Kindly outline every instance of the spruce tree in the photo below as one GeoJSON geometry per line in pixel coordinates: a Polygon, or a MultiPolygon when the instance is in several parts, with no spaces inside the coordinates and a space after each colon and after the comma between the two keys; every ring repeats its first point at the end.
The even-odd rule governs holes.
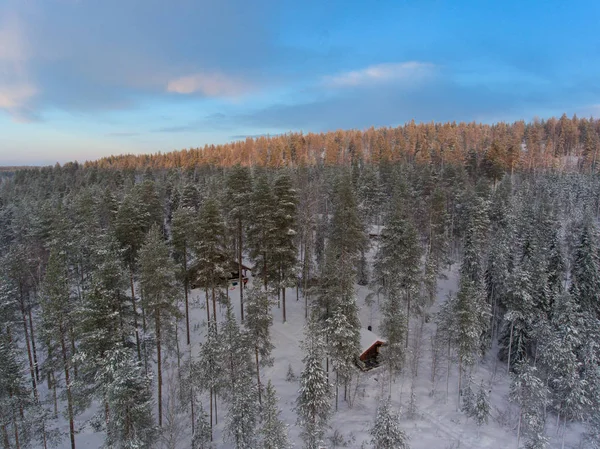
{"type": "Polygon", "coordinates": [[[267,384],[264,401],[261,414],[262,418],[261,424],[258,432],[261,437],[260,447],[263,449],[288,449],[292,447],[288,437],[288,427],[280,418],[281,411],[278,405],[278,398],[270,379],[267,384]]]}
{"type": "Polygon", "coordinates": [[[399,426],[399,422],[400,418],[398,413],[391,409],[391,405],[389,400],[385,400],[379,405],[373,426],[369,432],[372,438],[371,442],[373,449],[410,449],[408,442],[409,438],[399,426]]]}
{"type": "Polygon", "coordinates": [[[323,340],[315,324],[309,324],[305,330],[306,340],[303,345],[305,354],[303,361],[304,368],[300,376],[300,386],[296,403],[295,410],[298,416],[297,423],[301,428],[301,435],[306,449],[318,449],[322,443],[331,413],[331,386],[328,381],[327,374],[322,366],[323,358],[323,340]]]}
{"type": "Polygon", "coordinates": [[[516,402],[520,408],[518,428],[518,441],[523,435],[526,440],[526,447],[529,449],[544,449],[549,442],[544,430],[545,426],[545,408],[548,401],[549,392],[543,381],[539,376],[537,369],[526,361],[522,361],[515,367],[515,374],[512,374],[511,384],[509,397],[511,401],[516,402]]]}
{"type": "Polygon", "coordinates": [[[192,438],[192,449],[211,449],[214,447],[212,443],[212,431],[211,426],[208,420],[208,416],[201,403],[197,410],[197,416],[195,426],[195,432],[192,438]]]}
{"type": "MultiPolygon", "coordinates": [[[[373,272],[378,274],[374,280],[376,284],[382,287],[386,295],[386,302],[395,302],[402,297],[406,305],[406,324],[403,326],[406,332],[405,345],[408,345],[408,337],[411,306],[418,297],[421,274],[420,262],[422,251],[416,230],[403,209],[405,206],[400,203],[400,198],[396,197],[394,205],[385,223],[385,227],[382,233],[379,249],[376,255],[373,272]]],[[[397,305],[389,303],[388,311],[395,310],[397,305]]],[[[415,302],[419,306],[419,301],[415,302]]]]}
{"type": "Polygon", "coordinates": [[[490,415],[491,408],[488,393],[484,386],[483,381],[482,381],[476,397],[475,406],[473,416],[478,426],[482,426],[482,425],[487,423],[490,415]]]}
{"type": "Polygon", "coordinates": [[[260,366],[273,366],[273,360],[271,356],[271,352],[274,347],[271,341],[270,331],[273,321],[270,309],[271,303],[269,300],[267,293],[254,286],[247,291],[246,310],[247,314],[245,324],[249,338],[254,348],[256,366],[258,399],[261,404],[261,393],[262,387],[260,377],[260,366]]]}
{"type": "Polygon", "coordinates": [[[575,300],[583,310],[595,314],[600,318],[600,301],[598,297],[600,294],[600,267],[599,254],[597,242],[598,238],[598,234],[590,218],[586,218],[582,224],[577,245],[574,252],[571,273],[571,284],[570,291],[575,300]]]}
{"type": "Polygon", "coordinates": [[[193,370],[197,376],[198,387],[202,389],[208,390],[210,399],[210,429],[211,429],[210,442],[212,438],[213,421],[218,422],[217,407],[217,395],[220,387],[224,386],[221,353],[221,342],[217,331],[217,327],[215,322],[211,320],[207,324],[205,338],[200,348],[198,361],[193,365],[193,370]]]}
{"type": "Polygon", "coordinates": [[[225,431],[226,439],[235,444],[236,449],[251,449],[255,447],[256,431],[256,418],[258,413],[257,390],[252,381],[253,374],[252,367],[251,346],[248,335],[242,333],[235,319],[231,304],[227,304],[227,310],[221,333],[221,351],[220,360],[224,381],[223,385],[226,399],[228,403],[228,410],[226,418],[225,431]]]}
{"type": "Polygon", "coordinates": [[[102,412],[97,416],[95,421],[97,427],[104,430],[106,434],[104,448],[132,448],[151,447],[156,438],[156,431],[152,411],[154,405],[151,391],[152,377],[146,374],[142,363],[136,359],[132,350],[124,347],[117,347],[107,354],[98,368],[96,375],[96,380],[101,389],[100,394],[106,403],[106,413],[102,412]]]}

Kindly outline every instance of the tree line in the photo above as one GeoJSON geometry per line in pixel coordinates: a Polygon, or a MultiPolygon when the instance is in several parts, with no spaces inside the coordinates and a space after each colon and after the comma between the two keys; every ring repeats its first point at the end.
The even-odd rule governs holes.
{"type": "MultiPolygon", "coordinates": [[[[433,391],[442,370],[458,370],[457,405],[484,426],[489,414],[489,397],[485,386],[471,392],[473,370],[484,356],[491,354],[511,377],[511,400],[519,407],[518,438],[533,448],[546,448],[545,422],[552,416],[563,428],[580,421],[588,426],[587,438],[599,445],[600,351],[600,271],[597,224],[600,184],[595,174],[506,170],[497,176],[473,168],[469,161],[439,165],[381,159],[378,163],[330,164],[280,168],[203,165],[192,168],[105,169],[74,164],[19,172],[0,187],[0,353],[0,430],[3,447],[53,446],[62,436],[76,448],[76,417],[94,405],[93,427],[104,435],[105,447],[176,447],[184,437],[196,448],[214,447],[214,427],[222,420],[223,437],[237,448],[288,448],[287,423],[282,421],[276,391],[262,371],[273,363],[272,320],[288,321],[286,303],[302,300],[305,306],[304,368],[297,378],[298,392],[295,408],[304,446],[316,449],[326,438],[329,420],[342,401],[351,406],[359,376],[353,362],[360,348],[359,307],[377,309],[380,334],[385,338],[386,387],[371,430],[373,448],[408,447],[409,442],[390,400],[397,377],[417,378],[423,325],[437,297],[437,280],[456,264],[460,279],[456,293],[449,296],[433,319],[436,325],[431,377],[433,391]],[[241,292],[239,305],[228,297],[228,278],[236,272],[241,292]],[[190,308],[202,307],[207,318],[199,329],[190,328],[190,308]],[[243,289],[242,263],[251,263],[255,280],[251,288],[243,289]],[[57,418],[62,412],[69,422],[68,435],[58,433],[57,418]],[[363,305],[357,301],[356,285],[371,289],[363,305]],[[191,303],[191,287],[202,290],[203,304],[191,303]],[[192,355],[193,333],[202,335],[203,342],[192,355]],[[371,228],[381,229],[376,245],[369,238],[371,228]]],[[[413,390],[407,412],[416,410],[413,390]]]]}

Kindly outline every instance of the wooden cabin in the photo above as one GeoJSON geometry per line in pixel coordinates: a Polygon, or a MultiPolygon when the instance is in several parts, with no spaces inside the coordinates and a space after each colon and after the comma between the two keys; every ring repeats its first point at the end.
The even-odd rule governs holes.
{"type": "Polygon", "coordinates": [[[361,329],[360,333],[361,343],[361,353],[356,358],[356,364],[361,370],[366,371],[377,367],[381,364],[380,355],[380,348],[386,344],[384,340],[380,338],[370,330],[365,329],[361,329]]]}
{"type": "MultiPolygon", "coordinates": [[[[232,284],[236,286],[239,281],[239,264],[237,260],[231,259],[228,263],[228,267],[225,275],[221,278],[224,284],[234,283],[232,284]]],[[[242,269],[242,281],[245,285],[248,280],[248,275],[250,271],[251,273],[251,268],[242,263],[241,267],[242,269]]],[[[197,271],[196,267],[192,265],[189,270],[191,279],[197,279],[197,271]]],[[[200,283],[194,280],[190,284],[190,288],[193,289],[200,287],[200,283]]]]}

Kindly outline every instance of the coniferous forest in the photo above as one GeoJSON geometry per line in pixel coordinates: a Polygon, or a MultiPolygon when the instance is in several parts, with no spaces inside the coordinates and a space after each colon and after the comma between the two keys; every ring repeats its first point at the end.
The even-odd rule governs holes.
{"type": "Polygon", "coordinates": [[[251,139],[231,144],[146,156],[116,156],[95,161],[5,172],[0,178],[0,444],[4,448],[100,447],[113,448],[387,448],[600,448],[600,181],[596,160],[600,142],[600,121],[563,118],[508,124],[408,124],[403,127],[251,139]],[[383,341],[373,370],[358,359],[370,334],[383,341]]]}

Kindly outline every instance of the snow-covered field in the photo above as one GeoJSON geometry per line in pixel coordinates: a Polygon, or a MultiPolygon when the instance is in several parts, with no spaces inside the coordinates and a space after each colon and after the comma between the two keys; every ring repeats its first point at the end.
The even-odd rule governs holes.
{"type": "MultiPolygon", "coordinates": [[[[420,356],[412,357],[421,319],[411,321],[409,351],[406,368],[391,388],[392,405],[402,412],[401,428],[409,435],[411,449],[478,449],[517,448],[518,409],[507,402],[509,379],[504,365],[491,355],[479,363],[472,374],[475,392],[482,381],[491,392],[491,416],[489,422],[481,427],[458,410],[458,370],[455,363],[451,364],[449,377],[445,360],[438,367],[435,382],[431,380],[432,362],[432,350],[431,339],[435,331],[434,319],[424,321],[420,338],[420,356]],[[407,416],[412,387],[416,405],[414,416],[407,416]],[[417,376],[412,380],[412,363],[416,358],[418,363],[417,376]]],[[[274,321],[272,332],[274,366],[262,369],[261,378],[265,385],[270,378],[279,396],[283,419],[288,423],[290,436],[296,447],[303,447],[296,424],[296,415],[293,410],[298,388],[298,381],[288,382],[286,377],[290,364],[296,376],[301,373],[303,355],[300,345],[304,330],[305,303],[301,293],[297,302],[295,289],[288,289],[287,294],[287,322],[283,324],[281,310],[273,306],[274,321]]],[[[369,429],[372,424],[377,406],[382,397],[387,397],[390,390],[385,367],[380,367],[365,373],[357,371],[358,381],[349,389],[352,405],[343,400],[343,388],[340,389],[339,409],[331,419],[327,447],[338,447],[329,439],[336,433],[342,436],[349,448],[370,447],[369,429]]],[[[205,303],[203,291],[197,289],[192,291],[191,300],[192,357],[196,355],[204,336],[206,312],[200,305],[205,303]]],[[[94,412],[94,407],[76,418],[78,433],[76,439],[78,448],[100,448],[104,435],[95,433],[87,422],[94,412]]],[[[364,329],[371,323],[374,333],[378,332],[379,319],[377,300],[371,312],[364,300],[369,292],[367,287],[357,286],[357,300],[360,307],[360,316],[364,329]]],[[[453,270],[445,273],[447,278],[439,281],[437,301],[428,312],[431,319],[450,291],[456,291],[457,273],[453,270]]],[[[214,431],[215,447],[228,449],[233,446],[223,442],[221,431],[227,406],[219,402],[219,422],[214,431]]],[[[565,448],[582,448],[580,441],[581,428],[575,425],[569,428],[565,440],[565,448]]],[[[181,423],[179,448],[189,448],[191,429],[189,423],[181,423]]],[[[561,448],[562,435],[557,435],[551,416],[547,432],[552,439],[550,447],[561,448]]],[[[229,293],[235,312],[239,314],[239,287],[231,287],[229,293]]],[[[182,322],[180,336],[181,349],[189,355],[182,322]]],[[[172,356],[167,361],[173,368],[177,365],[172,356]]],[[[62,443],[63,448],[70,447],[67,437],[62,443]]],[[[168,394],[168,386],[164,385],[164,399],[168,394]]],[[[222,307],[220,319],[224,318],[225,309],[222,307]]],[[[64,430],[69,431],[65,421],[64,430]]]]}

